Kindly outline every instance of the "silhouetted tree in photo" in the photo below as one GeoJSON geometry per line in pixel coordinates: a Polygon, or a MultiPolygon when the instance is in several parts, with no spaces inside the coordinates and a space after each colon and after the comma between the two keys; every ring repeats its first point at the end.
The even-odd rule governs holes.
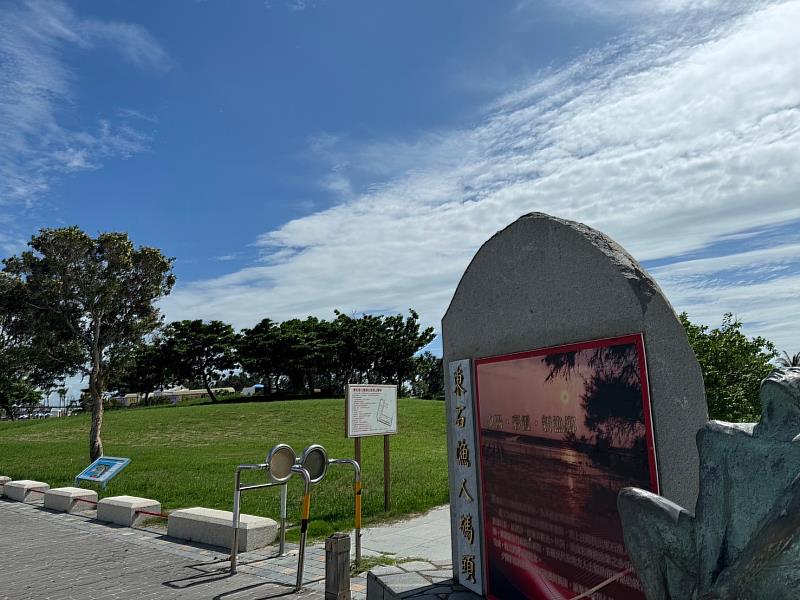
{"type": "Polygon", "coordinates": [[[581,404],[586,414],[584,424],[595,435],[595,442],[601,442],[616,447],[632,447],[638,438],[644,438],[645,432],[641,386],[620,373],[611,371],[597,371],[591,376],[581,397],[581,404]]]}
{"type": "MultiPolygon", "coordinates": [[[[550,382],[559,377],[569,381],[577,371],[578,361],[585,360],[592,373],[584,381],[584,390],[581,396],[581,404],[585,413],[584,425],[592,434],[591,442],[598,448],[623,447],[629,448],[641,443],[646,434],[643,412],[641,378],[635,344],[622,344],[591,349],[546,355],[542,360],[550,369],[545,381],[550,382]]],[[[575,441],[575,436],[567,433],[566,441],[575,441]]]]}
{"type": "Polygon", "coordinates": [[[551,382],[557,377],[561,377],[566,380],[570,379],[576,367],[576,361],[577,351],[570,352],[547,354],[542,361],[551,369],[544,381],[551,382]]]}

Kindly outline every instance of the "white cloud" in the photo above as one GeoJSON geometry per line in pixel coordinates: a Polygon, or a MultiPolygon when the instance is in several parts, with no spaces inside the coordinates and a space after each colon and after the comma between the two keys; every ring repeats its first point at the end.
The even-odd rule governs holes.
{"type": "MultiPolygon", "coordinates": [[[[619,17],[624,16],[658,17],[690,13],[701,13],[713,11],[729,10],[739,3],[729,0],[563,0],[550,0],[551,3],[576,14],[583,14],[589,16],[619,17]]],[[[521,0],[517,6],[518,10],[525,11],[537,8],[541,4],[535,0],[521,0]]],[[[750,0],[751,8],[755,8],[755,2],[761,4],[760,0],[750,0]]]]}
{"type": "Polygon", "coordinates": [[[99,120],[86,130],[69,129],[61,124],[61,112],[71,107],[73,74],[62,58],[62,51],[71,46],[88,49],[103,45],[118,51],[130,62],[142,68],[163,70],[169,65],[166,53],[146,30],[137,25],[80,18],[62,1],[32,1],[25,3],[4,5],[0,12],[0,204],[18,201],[29,203],[48,190],[52,178],[58,174],[98,168],[106,158],[117,156],[127,157],[147,149],[148,136],[125,124],[99,120]]]}
{"type": "MultiPolygon", "coordinates": [[[[351,172],[373,172],[375,184],[365,193],[348,197],[332,208],[291,222],[259,238],[266,262],[217,279],[180,285],[164,305],[169,318],[224,318],[242,327],[266,316],[277,319],[311,313],[330,316],[334,307],[348,311],[418,309],[425,323],[437,325],[465,266],[483,241],[522,214],[537,210],[584,222],[613,236],[640,260],[663,259],[701,250],[719,239],[734,239],[745,231],[800,220],[800,70],[799,1],[773,3],[743,15],[720,18],[710,27],[687,27],[653,33],[592,52],[561,71],[548,74],[496,101],[479,124],[459,130],[430,132],[416,140],[380,141],[347,150],[351,172]]],[[[798,273],[787,267],[769,279],[697,287],[697,274],[727,270],[709,261],[656,270],[678,310],[686,309],[713,323],[728,309],[764,331],[779,333],[786,348],[800,350],[800,323],[795,323],[798,273]]],[[[739,254],[740,267],[769,263],[764,256],[739,254]]],[[[335,152],[338,139],[326,138],[325,152],[335,152]]]]}

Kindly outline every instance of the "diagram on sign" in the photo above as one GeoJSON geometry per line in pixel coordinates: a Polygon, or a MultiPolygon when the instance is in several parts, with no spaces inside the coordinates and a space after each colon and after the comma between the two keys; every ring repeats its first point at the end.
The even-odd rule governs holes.
{"type": "Polygon", "coordinates": [[[388,412],[388,407],[387,402],[382,396],[379,402],[379,407],[377,419],[380,422],[389,427],[391,427],[394,419],[394,415],[388,412]]]}

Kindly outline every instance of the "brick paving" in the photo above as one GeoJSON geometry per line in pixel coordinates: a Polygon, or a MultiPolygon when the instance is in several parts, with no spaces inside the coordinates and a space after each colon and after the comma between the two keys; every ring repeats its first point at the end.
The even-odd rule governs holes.
{"type": "Polygon", "coordinates": [[[294,555],[271,560],[273,548],[241,554],[239,572],[232,577],[228,572],[227,554],[212,547],[180,543],[155,530],[134,529],[99,523],[89,517],[50,512],[36,505],[0,500],[0,600],[196,600],[266,600],[270,598],[287,597],[308,600],[322,600],[324,583],[324,549],[317,546],[308,549],[303,591],[292,595],[295,576],[296,546],[288,547],[294,555]]]}
{"type": "MultiPolygon", "coordinates": [[[[287,544],[287,556],[276,557],[276,546],[239,554],[239,571],[234,577],[229,574],[228,553],[220,548],[185,542],[167,537],[164,524],[132,528],[97,522],[93,513],[71,515],[44,510],[40,503],[28,504],[0,499],[0,600],[111,600],[154,599],[265,600],[282,597],[315,600],[324,598],[324,544],[309,545],[306,556],[303,591],[295,595],[293,591],[296,575],[297,545],[287,544]]],[[[393,598],[397,595],[420,594],[420,598],[473,597],[450,581],[449,514],[446,506],[414,518],[364,530],[364,556],[385,555],[401,562],[396,566],[373,569],[377,577],[363,573],[351,579],[352,600],[368,600],[368,587],[373,588],[369,598],[393,598]],[[383,590],[377,595],[376,582],[383,590]]]]}

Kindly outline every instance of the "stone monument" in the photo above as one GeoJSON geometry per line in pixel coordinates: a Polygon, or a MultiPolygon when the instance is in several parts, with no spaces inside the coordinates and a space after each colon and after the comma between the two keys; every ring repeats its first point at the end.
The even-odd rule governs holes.
{"type": "Polygon", "coordinates": [[[700,463],[700,491],[694,514],[667,500],[641,489],[627,488],[619,494],[619,511],[623,522],[625,543],[649,600],[687,599],[764,600],[789,600],[797,597],[800,590],[800,368],[777,369],[761,386],[762,416],[759,423],[729,423],[710,421],[697,435],[700,463]]]}
{"type": "Polygon", "coordinates": [[[476,254],[460,282],[442,322],[447,399],[449,468],[454,579],[472,591],[491,598],[572,598],[603,586],[592,598],[644,598],[643,591],[625,555],[615,497],[621,488],[632,485],[648,488],[678,504],[693,505],[698,495],[698,457],[693,438],[708,420],[701,372],[679,319],[653,279],[615,241],[582,224],[535,213],[522,217],[486,242],[476,254]]]}

